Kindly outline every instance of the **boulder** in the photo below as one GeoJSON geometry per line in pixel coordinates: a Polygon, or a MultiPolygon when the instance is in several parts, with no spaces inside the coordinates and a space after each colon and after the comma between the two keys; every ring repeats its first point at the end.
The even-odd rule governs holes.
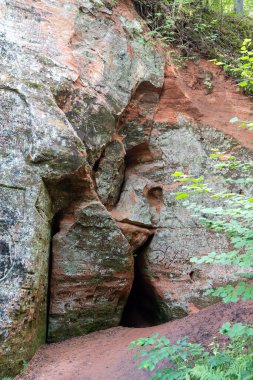
{"type": "Polygon", "coordinates": [[[74,336],[105,328],[116,326],[120,323],[121,315],[132,285],[133,277],[133,259],[128,242],[104,207],[97,201],[75,205],[74,210],[69,210],[59,221],[59,231],[53,236],[52,249],[51,290],[48,341],[53,342],[61,340],[74,336]]]}

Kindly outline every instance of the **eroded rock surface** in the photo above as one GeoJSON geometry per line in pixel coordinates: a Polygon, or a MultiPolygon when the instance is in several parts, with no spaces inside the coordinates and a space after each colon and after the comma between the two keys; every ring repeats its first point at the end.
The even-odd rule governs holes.
{"type": "MultiPolygon", "coordinates": [[[[221,130],[225,127],[216,124],[216,117],[213,124],[204,125],[199,121],[205,121],[209,115],[209,108],[205,111],[202,103],[198,104],[195,99],[191,100],[181,84],[180,72],[176,75],[174,71],[174,88],[171,80],[166,79],[164,88],[156,107],[153,107],[153,121],[150,114],[145,118],[145,93],[139,102],[134,98],[125,112],[120,130],[123,135],[126,149],[126,165],[125,180],[119,201],[112,211],[113,217],[122,224],[122,232],[126,223],[151,230],[153,237],[149,245],[143,247],[143,252],[139,253],[143,258],[142,276],[145,282],[154,289],[167,312],[166,319],[181,317],[202,308],[215,301],[203,295],[204,291],[217,285],[237,280],[235,274],[239,269],[220,266],[197,266],[189,262],[191,257],[205,255],[211,251],[222,252],[229,250],[229,241],[224,236],[205,229],[180,202],[175,200],[175,191],[180,190],[180,183],[173,182],[173,171],[181,171],[196,177],[203,176],[207,182],[218,191],[227,190],[226,178],[230,175],[229,170],[224,170],[222,174],[215,172],[214,164],[208,155],[217,147],[222,151],[234,153],[243,161],[251,160],[252,154],[237,141],[228,136],[229,134],[234,135],[235,130],[226,129],[227,136],[221,130]]],[[[237,96],[231,94],[225,102],[226,112],[219,115],[222,123],[228,121],[224,118],[234,111],[228,103],[237,96]]],[[[252,105],[246,98],[239,96],[243,106],[248,105],[248,116],[252,111],[252,105]]],[[[252,186],[243,186],[240,190],[246,194],[252,194],[252,186]]],[[[204,204],[211,203],[202,196],[195,199],[204,204]]],[[[213,99],[215,94],[205,94],[205,87],[203,86],[202,95],[213,99]]],[[[237,138],[243,143],[247,130],[237,138]]],[[[252,137],[245,146],[251,146],[253,141],[252,137]]],[[[147,104],[151,96],[147,90],[147,104]]],[[[242,175],[239,173],[232,173],[234,177],[242,175]]],[[[170,74],[166,70],[166,78],[170,74]]],[[[233,188],[229,184],[229,192],[233,188]]],[[[240,112],[246,112],[244,107],[240,112]]],[[[204,68],[200,67],[200,73],[204,68]]]]}
{"type": "Polygon", "coordinates": [[[22,360],[27,360],[46,339],[47,319],[49,340],[54,341],[119,324],[133,283],[134,267],[132,254],[141,254],[139,273],[159,297],[161,309],[167,313],[163,320],[178,317],[199,309],[210,302],[201,293],[215,284],[234,280],[234,272],[217,267],[196,267],[188,262],[191,256],[202,256],[212,249],[225,250],[229,242],[223,237],[204,230],[183,206],[175,201],[173,192],[180,185],[173,182],[171,175],[175,170],[185,171],[197,176],[202,174],[217,188],[225,188],[226,170],[223,179],[211,173],[213,169],[209,154],[211,147],[229,151],[235,150],[242,160],[246,160],[252,155],[242,145],[251,149],[250,134],[224,126],[235,113],[242,119],[251,118],[253,104],[240,94],[236,93],[233,86],[210,63],[189,64],[187,68],[179,72],[171,66],[166,69],[164,83],[164,60],[160,52],[141,43],[139,38],[144,27],[130,0],[117,2],[116,7],[109,1],[94,0],[48,1],[13,0],[0,5],[0,47],[1,51],[0,66],[0,149],[0,343],[0,376],[16,374],[22,360]],[[205,77],[212,70],[213,93],[206,92],[205,77]],[[48,299],[48,281],[51,285],[48,299]]]}
{"type": "Polygon", "coordinates": [[[0,374],[8,376],[16,372],[22,360],[28,359],[45,340],[46,326],[49,257],[52,221],[55,214],[54,224],[66,217],[71,209],[75,216],[73,226],[62,223],[53,240],[54,259],[49,324],[50,340],[63,339],[67,329],[70,336],[119,323],[123,306],[131,287],[133,273],[128,243],[100,200],[106,204],[113,205],[118,199],[124,172],[124,146],[114,138],[117,117],[125,109],[135,88],[145,80],[160,89],[163,82],[163,57],[153,50],[148,50],[137,40],[143,26],[130,1],[122,2],[114,9],[109,2],[95,1],[46,1],[34,2],[25,1],[2,2],[0,6],[1,40],[0,80],[1,124],[0,138],[1,150],[1,174],[0,279],[1,283],[0,294],[0,374]],[[96,180],[99,187],[98,196],[91,167],[99,160],[96,180]],[[72,289],[81,287],[87,298],[80,300],[78,293],[72,298],[72,289]],[[108,177],[104,174],[113,162],[113,166],[108,177]],[[66,242],[61,241],[62,232],[66,230],[66,242]],[[89,234],[89,241],[84,242],[84,233],[89,234]],[[89,314],[89,321],[84,321],[84,315],[89,314]]]}
{"type": "Polygon", "coordinates": [[[115,223],[103,205],[97,201],[77,205],[75,209],[64,216],[60,221],[59,232],[53,237],[51,295],[51,302],[48,337],[49,341],[63,340],[68,336],[79,335],[119,324],[121,314],[131,288],[133,260],[128,242],[115,223]],[[67,325],[71,328],[66,330],[67,325]]]}

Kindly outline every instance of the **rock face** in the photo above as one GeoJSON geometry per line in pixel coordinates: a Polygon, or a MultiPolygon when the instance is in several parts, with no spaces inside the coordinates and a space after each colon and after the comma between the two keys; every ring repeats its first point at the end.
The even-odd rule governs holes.
{"type": "Polygon", "coordinates": [[[96,330],[119,324],[119,317],[122,313],[124,305],[131,288],[133,259],[130,251],[128,242],[115,223],[103,205],[98,200],[80,205],[71,213],[65,214],[60,223],[60,231],[53,237],[51,293],[52,291],[48,338],[50,342],[96,330]],[[72,327],[66,331],[66,326],[72,327]]]}
{"type": "Polygon", "coordinates": [[[212,164],[209,158],[210,149],[216,147],[228,151],[236,149],[241,160],[247,160],[250,153],[226,133],[231,135],[248,149],[250,136],[231,128],[224,131],[224,125],[234,114],[233,105],[239,107],[237,117],[248,120],[253,109],[250,101],[235,92],[233,86],[204,61],[178,72],[171,67],[166,69],[164,82],[164,60],[160,52],[143,44],[140,38],[144,26],[130,1],[120,1],[114,6],[112,1],[88,0],[66,2],[62,0],[33,2],[13,0],[0,5],[1,36],[0,83],[1,124],[0,137],[0,283],[0,376],[9,376],[16,373],[22,360],[27,360],[46,339],[54,341],[119,324],[136,274],[153,295],[147,300],[154,300],[162,315],[154,311],[154,322],[182,316],[210,303],[201,293],[215,284],[234,279],[233,272],[219,267],[195,267],[189,263],[189,257],[203,255],[212,249],[225,250],[229,242],[223,237],[204,230],[174,198],[173,192],[178,185],[172,182],[171,175],[175,170],[189,171],[193,175],[202,174],[217,187],[225,187],[225,182],[212,174],[212,164]],[[205,93],[205,74],[213,70],[213,93],[205,93]],[[138,263],[134,265],[133,253],[139,256],[138,263]],[[225,113],[218,106],[222,98],[225,113]]]}
{"type": "MultiPolygon", "coordinates": [[[[208,183],[219,191],[227,188],[226,179],[230,175],[229,170],[223,170],[223,176],[215,174],[214,163],[208,156],[217,146],[221,151],[234,152],[243,161],[249,160],[252,155],[241,145],[252,146],[253,139],[249,133],[227,128],[226,133],[237,137],[238,141],[223,133],[224,127],[233,115],[233,107],[240,105],[240,112],[247,112],[247,119],[251,117],[253,109],[252,104],[243,97],[235,94],[230,83],[225,81],[221,73],[214,83],[213,93],[207,95],[204,83],[205,77],[204,73],[216,72],[216,68],[203,61],[197,68],[189,65],[188,71],[173,72],[171,67],[166,68],[164,88],[157,101],[155,92],[151,97],[150,88],[136,93],[123,115],[119,129],[124,137],[126,153],[126,163],[125,180],[119,201],[112,211],[113,217],[122,224],[123,233],[126,224],[136,225],[140,228],[152,230],[152,241],[139,253],[142,264],[141,273],[145,285],[153,288],[160,303],[161,315],[166,310],[166,319],[181,317],[204,307],[214,300],[203,295],[204,291],[220,284],[235,280],[235,268],[216,266],[195,265],[189,262],[191,257],[205,255],[211,251],[222,252],[229,250],[229,242],[224,236],[205,229],[180,202],[175,200],[175,191],[180,189],[180,183],[173,182],[173,171],[182,171],[196,177],[203,176],[208,183]],[[188,96],[195,82],[199,77],[203,79],[198,84],[197,97],[202,100],[196,101],[196,95],[188,96]],[[226,93],[230,94],[223,101],[223,113],[219,104],[226,93]],[[211,123],[210,112],[215,113],[211,123]],[[189,72],[195,73],[189,79],[189,72]],[[223,82],[224,92],[220,93],[223,82]],[[152,110],[147,114],[146,109],[152,110]]],[[[244,186],[241,191],[252,195],[252,187],[244,186]]],[[[210,202],[201,196],[195,200],[204,204],[210,202]]],[[[237,177],[241,173],[233,173],[237,177]]]]}
{"type": "MultiPolygon", "coordinates": [[[[47,93],[41,100],[38,96],[37,91],[26,87],[6,74],[5,83],[1,82],[1,149],[0,154],[1,164],[0,168],[1,176],[0,192],[1,200],[1,215],[0,238],[1,243],[0,312],[0,375],[9,375],[16,371],[22,360],[31,356],[39,345],[45,341],[46,331],[46,315],[47,303],[46,299],[48,283],[48,264],[52,213],[51,200],[44,182],[48,177],[53,178],[73,171],[78,167],[85,164],[85,152],[79,139],[71,129],[69,124],[57,107],[51,108],[46,112],[47,93]]],[[[5,65],[0,71],[3,75],[5,65]]]]}
{"type": "Polygon", "coordinates": [[[0,282],[0,374],[8,376],[17,372],[21,361],[30,358],[40,344],[45,343],[47,315],[49,311],[49,340],[64,339],[66,329],[69,336],[105,327],[119,324],[123,307],[130,291],[133,274],[133,265],[128,242],[102,203],[112,206],[118,199],[124,172],[124,146],[114,135],[117,118],[128,104],[132,93],[139,84],[146,81],[161,89],[163,81],[163,58],[153,50],[147,51],[138,40],[142,27],[142,23],[130,2],[121,2],[118,8],[112,9],[110,2],[94,1],[51,2],[47,0],[33,3],[25,0],[19,3],[14,1],[1,4],[1,42],[0,79],[1,125],[0,140],[1,170],[0,282]],[[47,312],[47,302],[49,261],[52,261],[51,302],[47,312]],[[51,234],[55,234],[52,244],[53,258],[49,255],[51,234]],[[97,173],[92,174],[92,165],[97,166],[97,173]]]}

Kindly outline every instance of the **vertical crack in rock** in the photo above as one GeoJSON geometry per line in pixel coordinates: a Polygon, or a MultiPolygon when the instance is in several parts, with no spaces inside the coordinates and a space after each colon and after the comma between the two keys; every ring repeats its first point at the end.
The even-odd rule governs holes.
{"type": "Polygon", "coordinates": [[[122,315],[121,322],[121,326],[132,327],[145,327],[157,325],[165,322],[169,320],[168,316],[169,314],[166,305],[162,300],[150,281],[149,277],[147,274],[146,251],[154,236],[150,236],[146,242],[142,246],[138,248],[134,254],[134,279],[131,291],[122,315]]]}
{"type": "Polygon", "coordinates": [[[51,236],[50,247],[48,263],[48,282],[47,303],[47,310],[46,331],[46,343],[48,340],[48,333],[49,327],[50,313],[51,293],[52,277],[52,273],[53,253],[53,239],[56,234],[60,232],[60,222],[63,216],[63,210],[59,210],[54,216],[51,225],[51,236]]]}

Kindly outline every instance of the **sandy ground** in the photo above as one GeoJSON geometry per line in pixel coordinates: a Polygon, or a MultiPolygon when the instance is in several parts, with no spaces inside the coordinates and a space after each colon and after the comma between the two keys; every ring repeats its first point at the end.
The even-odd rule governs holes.
{"type": "Polygon", "coordinates": [[[133,328],[117,327],[72,339],[56,344],[45,345],[39,350],[30,363],[26,374],[18,376],[15,380],[110,380],[135,380],[150,379],[150,374],[143,371],[137,370],[133,360],[134,352],[129,350],[128,346],[130,342],[140,337],[150,336],[155,332],[166,336],[174,342],[180,337],[189,336],[192,341],[200,343],[208,344],[211,338],[216,335],[221,325],[228,320],[232,322],[253,322],[253,302],[241,302],[234,304],[220,304],[214,305],[188,317],[170,322],[159,326],[144,328],[133,328]]]}

